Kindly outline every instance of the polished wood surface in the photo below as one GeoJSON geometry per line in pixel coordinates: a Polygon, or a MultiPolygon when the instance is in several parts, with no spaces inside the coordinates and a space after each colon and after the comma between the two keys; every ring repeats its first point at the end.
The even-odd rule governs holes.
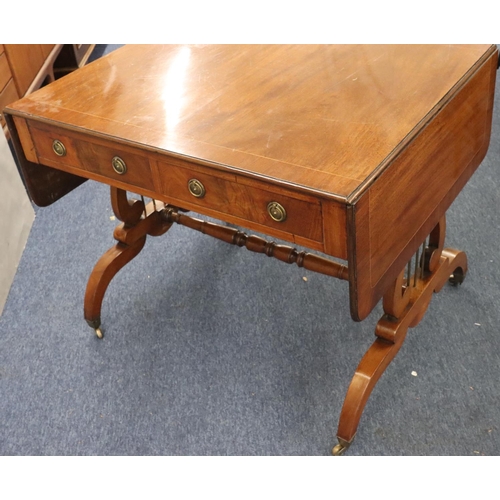
{"type": "Polygon", "coordinates": [[[492,114],[498,58],[496,46],[462,85],[449,94],[447,102],[434,111],[424,129],[393,157],[375,181],[362,192],[348,209],[350,225],[350,261],[357,280],[351,291],[351,312],[354,318],[361,320],[367,316],[426,236],[438,222],[486,155],[490,140],[492,114]]]}
{"type": "Polygon", "coordinates": [[[147,235],[162,235],[174,222],[259,253],[349,281],[350,310],[353,320],[364,320],[383,297],[384,314],[375,330],[377,338],[360,363],[349,388],[339,422],[337,455],[351,444],[370,392],[403,343],[408,328],[416,326],[425,314],[431,298],[453,274],[453,282],[460,284],[468,268],[465,253],[444,247],[445,213],[483,159],[489,145],[498,53],[496,45],[352,46],[232,46],[126,46],[6,108],[6,117],[28,190],[34,202],[44,206],[56,201],[88,178],[111,185],[113,211],[123,223],[115,231],[116,245],[100,258],[89,279],[84,306],[85,318],[101,337],[100,314],[104,294],[112,277],[142,250],[147,235]],[[347,261],[340,263],[233,229],[194,218],[183,213],[189,210],[242,226],[347,261]],[[159,201],[128,201],[127,191],[159,201]],[[415,271],[409,271],[415,254],[415,271]]]}
{"type": "Polygon", "coordinates": [[[98,135],[110,136],[156,150],[209,162],[212,166],[231,168],[324,193],[344,200],[376,173],[377,169],[404,141],[421,130],[430,112],[494,49],[490,46],[400,46],[396,45],[352,46],[254,46],[145,46],[133,45],[124,47],[29,97],[16,107],[17,111],[98,135]]]}

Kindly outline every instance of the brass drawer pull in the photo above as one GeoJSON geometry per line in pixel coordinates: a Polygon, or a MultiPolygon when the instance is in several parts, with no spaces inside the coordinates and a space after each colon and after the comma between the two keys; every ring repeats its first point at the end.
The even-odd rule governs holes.
{"type": "Polygon", "coordinates": [[[57,155],[61,157],[65,156],[66,154],[66,149],[63,143],[57,139],[53,141],[52,146],[53,150],[55,153],[57,155]]]}
{"type": "Polygon", "coordinates": [[[287,219],[287,214],[285,209],[280,203],[276,202],[271,202],[267,205],[267,209],[268,213],[273,220],[277,222],[283,222],[287,219]]]}
{"type": "Polygon", "coordinates": [[[112,158],[112,165],[113,169],[117,174],[122,175],[126,173],[127,169],[127,167],[124,161],[120,157],[116,156],[112,158]]]}
{"type": "Polygon", "coordinates": [[[188,188],[190,193],[194,196],[198,198],[202,198],[205,196],[206,192],[204,185],[198,180],[196,179],[192,179],[188,181],[188,188]]]}

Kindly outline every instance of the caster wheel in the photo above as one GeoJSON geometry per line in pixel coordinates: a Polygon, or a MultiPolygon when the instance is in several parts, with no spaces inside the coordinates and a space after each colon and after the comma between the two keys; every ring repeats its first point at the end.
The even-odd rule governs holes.
{"type": "Polygon", "coordinates": [[[101,329],[100,328],[96,328],[95,331],[96,336],[100,339],[104,338],[103,337],[103,333],[101,329]]]}
{"type": "Polygon", "coordinates": [[[337,444],[332,450],[332,455],[336,456],[340,456],[341,455],[345,452],[347,448],[346,447],[341,445],[342,444],[337,444]]]}
{"type": "Polygon", "coordinates": [[[454,286],[460,285],[464,282],[465,277],[462,271],[460,270],[456,270],[449,278],[448,282],[454,286]]]}

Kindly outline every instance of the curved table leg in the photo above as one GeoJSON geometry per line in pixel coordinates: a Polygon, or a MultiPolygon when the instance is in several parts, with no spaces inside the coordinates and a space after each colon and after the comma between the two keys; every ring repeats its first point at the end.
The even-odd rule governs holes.
{"type": "Polygon", "coordinates": [[[467,271],[467,259],[464,252],[450,249],[443,249],[445,223],[443,219],[430,236],[429,246],[425,249],[420,260],[415,266],[415,274],[411,276],[403,271],[384,297],[384,314],[377,324],[375,331],[376,339],[364,356],[358,366],[348,389],[339,420],[337,435],[339,443],[331,450],[334,455],[343,454],[351,444],[355,436],[360,419],[368,399],[377,382],[387,367],[394,358],[404,342],[408,328],[416,326],[424,316],[433,294],[441,290],[447,280],[453,283],[461,283],[467,271]]]}
{"type": "Polygon", "coordinates": [[[130,246],[119,242],[102,256],[94,267],[89,279],[86,290],[84,302],[84,317],[90,327],[94,329],[98,338],[103,338],[102,330],[100,329],[101,321],[100,315],[103,298],[109,284],[115,275],[143,249],[146,239],[145,235],[130,246]]]}
{"type": "Polygon", "coordinates": [[[108,250],[99,260],[95,266],[88,280],[84,302],[84,317],[87,322],[95,331],[98,338],[103,338],[101,327],[101,308],[103,299],[109,284],[115,275],[143,249],[147,235],[158,236],[166,232],[173,225],[165,221],[161,214],[164,205],[159,202],[152,202],[146,206],[143,201],[129,200],[125,191],[117,188],[111,187],[111,194],[112,208],[117,218],[124,222],[115,228],[114,234],[117,244],[108,250]]]}

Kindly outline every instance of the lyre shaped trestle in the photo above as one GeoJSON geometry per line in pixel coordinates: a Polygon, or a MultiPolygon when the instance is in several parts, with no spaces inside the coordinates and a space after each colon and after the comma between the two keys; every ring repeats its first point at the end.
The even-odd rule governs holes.
{"type": "Polygon", "coordinates": [[[339,444],[333,448],[333,455],[342,454],[352,443],[364,408],[375,385],[387,367],[397,354],[406,336],[408,328],[416,326],[424,316],[434,292],[439,292],[448,280],[455,284],[462,282],[467,271],[467,259],[464,252],[443,248],[446,224],[443,216],[414,257],[402,271],[384,296],[383,301],[384,314],[378,322],[375,331],[376,339],[359,363],[348,390],[341,412],[337,434],[339,444]]]}
{"type": "Polygon", "coordinates": [[[111,187],[111,201],[114,214],[123,223],[115,228],[114,237],[117,241],[116,245],[109,249],[99,260],[95,266],[88,280],[84,301],[84,317],[87,322],[95,331],[98,338],[102,338],[101,321],[101,308],[103,299],[110,282],[117,273],[141,251],[144,246],[147,235],[158,236],[166,232],[172,226],[162,218],[154,200],[147,204],[142,200],[129,200],[126,191],[111,187]]]}

